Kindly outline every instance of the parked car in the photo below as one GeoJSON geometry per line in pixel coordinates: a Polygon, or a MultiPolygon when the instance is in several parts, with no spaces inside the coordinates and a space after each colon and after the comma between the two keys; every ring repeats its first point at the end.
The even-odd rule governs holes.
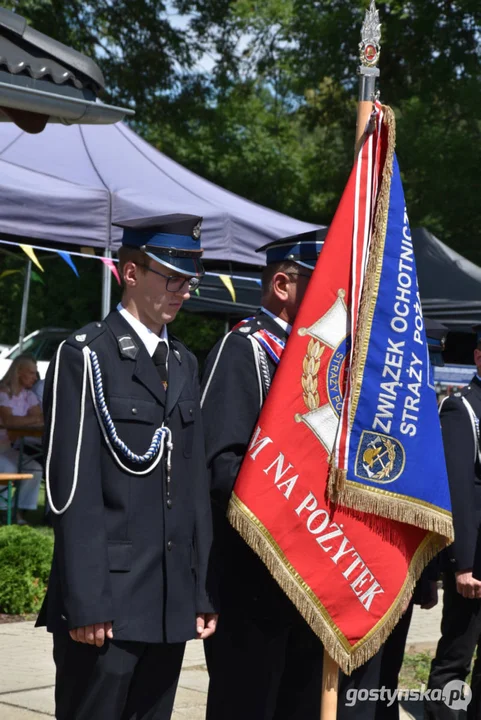
{"type": "Polygon", "coordinates": [[[13,360],[20,354],[26,353],[34,357],[37,362],[38,371],[41,379],[44,379],[50,361],[53,357],[60,343],[68,337],[72,332],[72,330],[62,328],[49,327],[36,330],[25,337],[21,352],[18,343],[13,346],[5,354],[0,356],[0,379],[4,376],[13,360]]]}

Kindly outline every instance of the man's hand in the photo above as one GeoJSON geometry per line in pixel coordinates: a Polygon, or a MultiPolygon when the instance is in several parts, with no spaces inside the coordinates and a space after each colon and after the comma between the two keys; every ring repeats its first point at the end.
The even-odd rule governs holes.
{"type": "Polygon", "coordinates": [[[103,646],[106,638],[113,639],[112,622],[105,622],[74,629],[69,631],[70,636],[74,641],[87,644],[94,645],[101,647],[103,646]]]}
{"type": "Polygon", "coordinates": [[[199,613],[196,617],[197,640],[198,638],[203,640],[209,637],[215,633],[218,618],[218,614],[208,613],[199,613]]]}
{"type": "Polygon", "coordinates": [[[456,579],[456,587],[458,592],[464,597],[470,599],[481,598],[481,582],[473,578],[471,569],[466,571],[459,571],[455,573],[456,579]]]}

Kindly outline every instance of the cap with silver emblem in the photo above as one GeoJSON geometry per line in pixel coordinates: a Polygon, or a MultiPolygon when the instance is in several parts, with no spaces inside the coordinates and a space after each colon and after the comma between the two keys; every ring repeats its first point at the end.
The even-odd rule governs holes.
{"type": "Polygon", "coordinates": [[[171,214],[169,215],[134,219],[117,222],[113,224],[124,229],[122,245],[139,249],[143,251],[156,262],[160,263],[173,270],[190,277],[202,277],[205,272],[201,261],[203,251],[200,242],[202,217],[185,214],[171,214]]]}

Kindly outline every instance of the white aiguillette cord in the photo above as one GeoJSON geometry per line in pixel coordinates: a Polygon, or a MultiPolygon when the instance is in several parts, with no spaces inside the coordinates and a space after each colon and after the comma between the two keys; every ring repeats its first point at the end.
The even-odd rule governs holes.
{"type": "Polygon", "coordinates": [[[58,378],[61,350],[66,341],[62,341],[56,356],[54,373],[51,421],[47,457],[45,470],[47,495],[50,508],[54,514],[61,515],[69,508],[74,498],[77,486],[85,415],[85,408],[88,378],[90,386],[92,401],[103,437],[113,457],[122,470],[132,475],[143,476],[153,471],[163,457],[165,444],[167,451],[166,463],[167,487],[170,487],[171,459],[173,447],[171,430],[163,425],[155,431],[148,451],[142,456],[133,453],[118,436],[104,398],[102,381],[97,356],[87,345],[83,349],[83,368],[79,428],[75,458],[72,487],[67,501],[64,507],[60,509],[56,508],[52,499],[50,483],[50,467],[55,429],[57,402],[58,378]],[[151,461],[154,456],[154,461],[146,469],[137,471],[125,466],[115,451],[114,445],[132,462],[140,464],[151,461]]]}

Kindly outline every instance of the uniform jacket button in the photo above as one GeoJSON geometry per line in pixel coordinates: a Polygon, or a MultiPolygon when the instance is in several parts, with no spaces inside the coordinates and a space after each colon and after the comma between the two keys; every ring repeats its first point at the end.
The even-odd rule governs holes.
{"type": "Polygon", "coordinates": [[[137,408],[133,407],[135,408],[132,408],[132,414],[136,415],[138,412],[137,408]]]}
{"type": "Polygon", "coordinates": [[[170,552],[171,551],[173,547],[173,543],[170,539],[167,543],[167,548],[170,552]]]}
{"type": "Polygon", "coordinates": [[[171,509],[173,504],[171,499],[169,497],[166,502],[167,508],[170,509],[171,509]]]}

